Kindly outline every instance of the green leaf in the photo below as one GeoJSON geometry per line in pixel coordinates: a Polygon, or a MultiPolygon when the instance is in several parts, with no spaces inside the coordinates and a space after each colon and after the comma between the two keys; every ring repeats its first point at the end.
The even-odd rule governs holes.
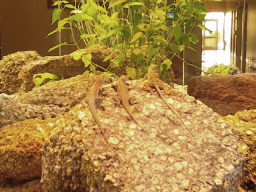
{"type": "Polygon", "coordinates": [[[83,15],[82,13],[77,13],[79,14],[76,14],[72,16],[71,15],[71,19],[74,21],[81,22],[84,20],[83,15]]]}
{"type": "Polygon", "coordinates": [[[83,20],[88,20],[89,21],[94,20],[93,17],[92,17],[85,13],[83,13],[82,18],[83,16],[83,20]]]}
{"type": "Polygon", "coordinates": [[[185,47],[195,52],[199,52],[193,48],[191,46],[187,46],[185,47]]]}
{"type": "Polygon", "coordinates": [[[91,64],[92,54],[86,54],[88,55],[83,55],[82,58],[83,64],[84,62],[85,67],[87,67],[91,64]]]}
{"type": "Polygon", "coordinates": [[[158,41],[164,46],[168,45],[168,43],[165,39],[165,38],[162,37],[164,36],[160,36],[160,35],[155,38],[157,41],[158,41]]]}
{"type": "Polygon", "coordinates": [[[60,28],[64,27],[65,24],[69,23],[69,20],[67,18],[60,20],[58,23],[58,28],[60,28]]]}
{"type": "Polygon", "coordinates": [[[196,25],[201,29],[203,30],[207,30],[207,29],[204,25],[200,24],[196,25]]]}
{"type": "Polygon", "coordinates": [[[136,72],[136,68],[130,67],[126,67],[126,72],[128,76],[132,79],[136,79],[136,75],[137,77],[136,72]]]}
{"type": "Polygon", "coordinates": [[[130,38],[131,34],[131,29],[129,25],[127,25],[123,27],[122,34],[124,35],[125,39],[126,39],[130,38]]]}
{"type": "MultiPolygon", "coordinates": [[[[117,19],[120,12],[119,11],[115,11],[117,12],[112,13],[111,18],[113,19],[117,19]]],[[[112,2],[112,1],[111,0],[111,2],[112,2]]]]}
{"type": "Polygon", "coordinates": [[[136,26],[142,31],[146,30],[145,29],[146,24],[142,23],[136,26]]]}
{"type": "Polygon", "coordinates": [[[67,4],[63,7],[67,8],[72,9],[77,9],[74,5],[70,4],[67,4]]]}
{"type": "Polygon", "coordinates": [[[167,59],[163,61],[160,66],[160,70],[162,73],[163,70],[167,70],[171,67],[172,61],[169,59],[167,59]]]}
{"type": "Polygon", "coordinates": [[[185,49],[185,45],[179,45],[178,48],[179,52],[183,51],[185,49]]]}
{"type": "Polygon", "coordinates": [[[48,52],[50,52],[60,47],[68,44],[67,42],[63,42],[65,43],[61,43],[49,49],[48,52]]]}
{"type": "Polygon", "coordinates": [[[140,38],[143,34],[142,32],[137,32],[133,37],[131,41],[131,43],[135,42],[136,40],[140,38]]]}
{"type": "Polygon", "coordinates": [[[180,38],[182,34],[182,30],[180,26],[176,25],[178,26],[174,26],[173,29],[173,34],[176,41],[178,41],[180,38]]]}
{"type": "Polygon", "coordinates": [[[95,45],[96,39],[95,37],[91,37],[88,43],[87,42],[86,48],[88,48],[92,46],[93,45],[95,45]]]}
{"type": "Polygon", "coordinates": [[[58,28],[48,34],[47,37],[51,35],[61,31],[62,30],[67,28],[64,27],[58,27],[58,28]]]}
{"type": "Polygon", "coordinates": [[[75,14],[79,14],[83,13],[82,10],[81,10],[75,9],[77,10],[73,10],[69,13],[75,14]]]}
{"type": "Polygon", "coordinates": [[[190,44],[189,35],[188,34],[184,34],[183,37],[183,41],[185,45],[189,45],[190,44]]]}
{"type": "Polygon", "coordinates": [[[86,70],[82,75],[86,77],[89,77],[90,71],[88,70],[86,70]]]}
{"type": "Polygon", "coordinates": [[[92,6],[94,6],[92,7],[99,11],[105,13],[107,13],[106,9],[104,7],[100,6],[95,3],[94,2],[92,6]]]}
{"type": "Polygon", "coordinates": [[[42,84],[46,79],[50,79],[50,81],[54,81],[59,80],[58,76],[54,74],[48,73],[41,73],[33,75],[33,81],[35,85],[34,89],[35,88],[36,88],[42,85],[42,84]]]}
{"type": "Polygon", "coordinates": [[[95,72],[96,71],[96,67],[94,65],[90,65],[90,71],[95,72]]]}
{"type": "Polygon", "coordinates": [[[141,22],[142,18],[142,14],[140,13],[136,13],[133,15],[134,21],[134,25],[137,25],[141,22]]]}
{"type": "Polygon", "coordinates": [[[56,8],[53,10],[52,19],[52,24],[56,22],[60,17],[62,13],[63,9],[56,8]]]}
{"type": "Polygon", "coordinates": [[[112,56],[114,52],[112,52],[112,53],[105,57],[103,61],[104,62],[108,61],[108,60],[112,59],[112,56]]]}
{"type": "Polygon", "coordinates": [[[115,59],[116,63],[117,61],[118,66],[122,66],[126,58],[125,54],[123,53],[119,54],[115,59]]]}
{"type": "Polygon", "coordinates": [[[133,3],[126,4],[125,3],[124,8],[128,8],[134,6],[144,6],[144,3],[140,2],[131,2],[133,3]]]}
{"type": "Polygon", "coordinates": [[[164,21],[166,16],[166,12],[160,9],[155,9],[157,10],[152,10],[150,13],[150,15],[163,21],[164,21]]]}
{"type": "Polygon", "coordinates": [[[54,6],[55,6],[63,4],[68,4],[69,2],[64,0],[62,1],[56,1],[51,5],[54,6]]]}
{"type": "Polygon", "coordinates": [[[92,17],[95,18],[96,18],[97,14],[97,10],[95,8],[91,7],[87,10],[87,14],[92,17]]]}
{"type": "Polygon", "coordinates": [[[190,40],[190,42],[194,43],[192,44],[197,44],[199,41],[197,35],[193,33],[191,33],[191,37],[189,38],[190,40]]]}
{"type": "Polygon", "coordinates": [[[105,35],[104,34],[103,38],[108,38],[114,35],[119,32],[122,32],[124,28],[124,26],[119,26],[110,31],[105,35]]]}
{"type": "Polygon", "coordinates": [[[172,52],[177,53],[179,49],[178,45],[176,43],[172,42],[170,45],[170,50],[171,48],[172,52]]]}
{"type": "Polygon", "coordinates": [[[143,54],[143,53],[142,49],[137,48],[133,50],[133,53],[137,55],[139,54],[143,54]]]}
{"type": "Polygon", "coordinates": [[[96,37],[96,34],[84,34],[80,36],[80,38],[85,39],[89,38],[96,37]]]}
{"type": "Polygon", "coordinates": [[[109,9],[113,7],[121,4],[127,1],[128,0],[119,0],[115,1],[111,0],[109,4],[109,9]]]}
{"type": "Polygon", "coordinates": [[[81,59],[81,57],[86,53],[82,50],[77,50],[79,51],[74,52],[72,55],[75,60],[77,60],[81,59]]]}

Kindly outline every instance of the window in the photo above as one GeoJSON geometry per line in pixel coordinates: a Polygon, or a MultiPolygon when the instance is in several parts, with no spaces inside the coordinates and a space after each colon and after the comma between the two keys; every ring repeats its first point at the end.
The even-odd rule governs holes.
{"type": "Polygon", "coordinates": [[[216,19],[207,19],[209,20],[205,20],[205,27],[211,31],[205,30],[203,32],[203,49],[208,50],[217,50],[218,48],[218,20],[216,19]]]}

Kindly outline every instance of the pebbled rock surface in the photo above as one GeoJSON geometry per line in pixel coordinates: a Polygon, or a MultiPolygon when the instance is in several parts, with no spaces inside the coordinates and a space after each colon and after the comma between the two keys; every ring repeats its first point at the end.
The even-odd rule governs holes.
{"type": "Polygon", "coordinates": [[[78,103],[84,98],[85,98],[89,91],[94,81],[97,76],[92,76],[94,75],[89,76],[77,75],[77,76],[67,79],[59,81],[57,81],[53,83],[50,82],[38,88],[32,90],[32,91],[22,94],[19,98],[20,103],[25,103],[37,105],[54,105],[60,107],[64,107],[68,109],[69,109],[78,103]]]}
{"type": "Polygon", "coordinates": [[[62,115],[66,112],[70,110],[73,106],[80,102],[87,94],[91,86],[94,81],[95,77],[91,76],[91,78],[80,75],[78,76],[63,80],[52,83],[48,83],[40,87],[26,93],[20,94],[9,95],[5,94],[0,94],[0,127],[28,119],[39,119],[43,120],[45,119],[58,117],[62,115]]]}
{"type": "Polygon", "coordinates": [[[239,144],[239,148],[243,154],[245,159],[243,170],[243,174],[241,182],[241,187],[243,191],[253,192],[256,191],[256,110],[251,110],[247,111],[243,111],[237,112],[234,116],[230,115],[229,115],[225,117],[224,118],[228,125],[232,126],[239,134],[240,140],[239,144]]]}
{"type": "Polygon", "coordinates": [[[13,184],[11,185],[18,184],[24,181],[31,181],[35,179],[40,179],[41,173],[41,149],[45,142],[46,137],[48,137],[50,132],[53,128],[53,124],[56,120],[55,119],[45,120],[46,121],[38,120],[28,120],[16,123],[10,126],[5,126],[0,129],[0,186],[4,185],[13,184]]]}
{"type": "Polygon", "coordinates": [[[54,118],[63,115],[69,109],[66,107],[61,107],[52,104],[44,105],[25,104],[20,102],[19,99],[19,95],[7,95],[3,93],[4,94],[0,94],[0,128],[6,125],[10,125],[16,122],[22,121],[28,119],[38,119],[42,120],[50,118],[54,118]]]}
{"type": "MultiPolygon", "coordinates": [[[[0,63],[0,93],[5,93],[9,95],[19,92],[27,92],[32,90],[34,86],[33,79],[33,75],[39,73],[44,73],[46,72],[55,74],[66,79],[83,73],[86,69],[82,61],[73,59],[73,55],[75,52],[68,55],[60,56],[51,56],[41,57],[37,52],[33,51],[23,51],[4,56],[0,63]]],[[[111,53],[111,50],[106,47],[98,45],[94,46],[84,50],[85,54],[92,53],[92,60],[96,65],[101,66],[106,68],[110,63],[110,61],[103,62],[104,58],[111,53]]]]}
{"type": "Polygon", "coordinates": [[[0,59],[0,93],[4,93],[11,94],[18,92],[22,83],[22,79],[18,78],[18,75],[24,66],[25,66],[30,62],[38,59],[42,57],[36,52],[34,51],[21,51],[6,56],[5,55],[1,61],[0,59]]]}
{"type": "Polygon", "coordinates": [[[199,76],[191,78],[188,84],[188,94],[198,99],[210,107],[216,112],[222,115],[234,114],[238,111],[253,109],[256,109],[256,74],[236,74],[238,75],[219,76],[215,77],[199,76]]]}
{"type": "Polygon", "coordinates": [[[108,141],[109,146],[105,141],[89,110],[85,100],[75,106],[55,123],[54,130],[44,146],[42,157],[42,187],[44,191],[79,191],[123,191],[172,192],[189,191],[193,192],[204,191],[237,191],[242,168],[240,160],[240,155],[237,148],[237,137],[230,127],[220,120],[218,115],[202,103],[187,95],[177,91],[169,95],[165,95],[168,101],[176,110],[186,125],[184,128],[181,123],[162,101],[154,91],[148,92],[143,89],[145,83],[139,81],[129,81],[129,87],[133,114],[143,126],[145,132],[133,122],[117,99],[115,83],[105,85],[102,94],[101,103],[97,104],[97,114],[102,125],[102,129],[108,141]]]}
{"type": "MultiPolygon", "coordinates": [[[[55,74],[65,79],[76,76],[77,75],[83,74],[85,70],[87,70],[88,69],[84,67],[84,63],[80,60],[74,60],[72,55],[75,53],[70,53],[72,54],[61,56],[47,56],[29,63],[20,71],[19,75],[19,79],[22,79],[23,82],[21,86],[20,91],[25,92],[27,92],[33,89],[34,85],[33,81],[33,75],[38,73],[42,73],[46,72],[55,74]]],[[[87,54],[91,53],[92,55],[92,61],[98,65],[101,66],[106,67],[109,65],[109,61],[107,62],[103,62],[104,58],[111,53],[111,50],[106,47],[98,45],[93,46],[88,49],[84,49],[86,55],[87,54]]]]}

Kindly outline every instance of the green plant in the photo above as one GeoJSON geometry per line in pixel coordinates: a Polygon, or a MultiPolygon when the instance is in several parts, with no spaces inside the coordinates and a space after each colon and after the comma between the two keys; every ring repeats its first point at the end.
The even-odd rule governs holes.
{"type": "Polygon", "coordinates": [[[47,82],[57,81],[61,79],[63,79],[63,77],[61,78],[60,79],[57,75],[49,73],[41,73],[33,75],[33,81],[35,85],[34,88],[35,88],[39,87],[47,82]]]}
{"type": "Polygon", "coordinates": [[[215,65],[211,67],[208,68],[206,72],[207,76],[219,76],[228,75],[232,75],[240,73],[239,69],[236,67],[228,65],[221,64],[219,65],[215,65]]]}
{"type": "Polygon", "coordinates": [[[78,50],[74,56],[75,59],[82,59],[86,67],[90,67],[90,71],[94,71],[96,67],[102,68],[91,61],[91,55],[83,52],[81,48],[87,48],[95,44],[101,44],[112,48],[119,53],[114,59],[112,54],[106,57],[104,61],[111,60],[111,67],[124,67],[128,75],[133,79],[141,77],[145,75],[150,64],[157,64],[159,73],[163,76],[165,76],[172,63],[172,58],[175,56],[179,57],[179,53],[186,48],[193,49],[190,44],[196,44],[198,40],[197,36],[192,31],[194,27],[205,29],[201,23],[204,19],[206,12],[202,0],[177,0],[172,4],[168,5],[167,0],[106,0],[100,5],[92,0],[83,1],[74,5],[70,4],[67,1],[59,0],[54,3],[54,6],[60,6],[53,11],[52,23],[58,22],[57,28],[48,35],[65,30],[70,30],[73,39],[73,43],[64,42],[55,46],[48,51],[51,51],[63,45],[72,45],[76,46],[78,50]],[[69,9],[69,16],[61,18],[62,11],[67,8],[69,9]]]}

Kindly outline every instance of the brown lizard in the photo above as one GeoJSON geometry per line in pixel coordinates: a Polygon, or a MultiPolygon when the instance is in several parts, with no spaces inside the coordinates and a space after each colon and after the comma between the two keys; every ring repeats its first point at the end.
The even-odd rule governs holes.
{"type": "Polygon", "coordinates": [[[159,74],[157,72],[157,65],[153,64],[151,64],[148,68],[148,72],[145,77],[146,80],[147,78],[149,85],[149,86],[153,86],[156,90],[162,100],[175,115],[186,129],[187,129],[187,126],[186,126],[181,118],[174,108],[168,103],[162,93],[161,94],[160,88],[164,89],[167,93],[167,89],[170,89],[171,86],[167,84],[160,80],[159,74]]]}
{"type": "Polygon", "coordinates": [[[114,150],[113,149],[109,143],[103,131],[102,126],[99,119],[97,115],[97,109],[95,103],[96,98],[97,98],[99,93],[100,87],[105,80],[106,78],[106,76],[102,75],[100,75],[96,80],[92,86],[92,88],[89,94],[88,102],[89,106],[89,109],[95,121],[98,126],[103,137],[105,141],[112,150],[114,150]]]}
{"type": "Polygon", "coordinates": [[[117,91],[120,98],[123,106],[126,111],[130,116],[135,123],[145,132],[146,132],[142,125],[138,122],[134,116],[134,115],[131,110],[129,102],[128,94],[129,92],[127,87],[124,82],[125,78],[125,76],[122,76],[118,79],[117,84],[117,91]]]}

